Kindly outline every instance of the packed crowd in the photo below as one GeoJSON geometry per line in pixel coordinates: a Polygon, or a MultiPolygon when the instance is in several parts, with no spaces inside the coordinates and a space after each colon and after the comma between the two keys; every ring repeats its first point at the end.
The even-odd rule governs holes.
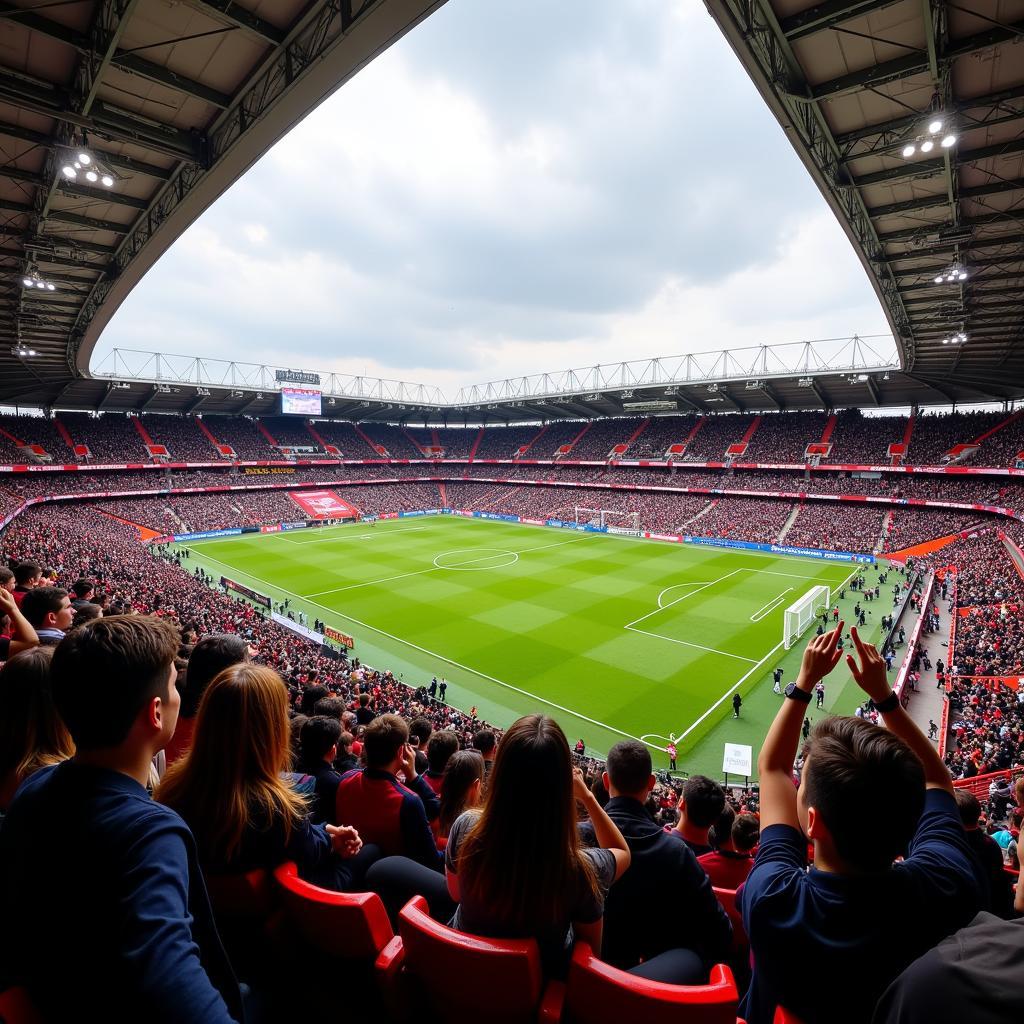
{"type": "Polygon", "coordinates": [[[776,543],[794,509],[793,503],[774,499],[719,498],[712,500],[710,507],[687,525],[687,531],[699,536],[725,538],[769,544],[776,543]]]}
{"type": "Polygon", "coordinates": [[[955,635],[954,662],[958,672],[965,676],[1024,676],[1024,629],[1021,622],[1021,605],[1004,602],[999,604],[974,607],[957,618],[955,635]]]}
{"type": "MultiPolygon", "coordinates": [[[[842,623],[812,638],[759,752],[759,790],[733,796],[704,775],[659,785],[648,748],[633,739],[616,743],[603,766],[573,758],[571,742],[551,718],[530,713],[502,732],[449,706],[444,678],[410,690],[389,675],[320,649],[198,580],[178,554],[153,555],[110,520],[43,507],[27,512],[4,534],[0,556],[15,569],[0,579],[0,600],[11,630],[0,675],[0,915],[0,982],[22,986],[47,1020],[79,1013],[110,1021],[296,1019],[337,1007],[341,984],[347,1013],[385,1018],[389,1012],[356,963],[320,958],[327,930],[288,931],[289,915],[266,930],[253,907],[240,923],[220,896],[247,872],[276,871],[294,891],[376,893],[390,922],[426,913],[449,929],[487,939],[533,939],[543,976],[572,980],[581,958],[598,957],[626,981],[698,986],[720,976],[737,979],[729,1017],[770,1024],[781,1006],[805,1022],[907,1024],[904,1007],[938,995],[951,1017],[979,1019],[979,977],[996,1020],[1013,1020],[1022,1010],[1018,983],[994,986],[983,957],[1020,948],[1008,876],[969,799],[955,798],[950,773],[891,690],[883,657],[852,632],[851,674],[885,729],[859,717],[823,716],[807,737],[806,705],[842,656],[842,623]],[[54,921],[88,922],[88,941],[69,947],[50,940],[54,921]],[[958,971],[946,970],[939,953],[950,942],[956,949],[958,971]]],[[[458,980],[423,971],[412,1019],[464,1015],[458,980]]],[[[965,719],[964,750],[981,749],[984,767],[1004,757],[996,714],[986,708],[965,719]]],[[[522,992],[502,991],[503,1003],[524,999],[522,992]]]]}
{"type": "MultiPolygon", "coordinates": [[[[723,462],[728,445],[740,442],[755,418],[750,414],[723,413],[702,417],[696,415],[653,417],[630,445],[629,438],[644,424],[644,418],[628,417],[593,421],[567,458],[606,461],[615,445],[629,444],[623,457],[661,459],[670,445],[683,443],[700,423],[681,462],[723,462]]],[[[423,458],[425,448],[440,446],[448,458],[468,458],[480,434],[480,427],[404,427],[388,424],[314,420],[311,427],[324,442],[340,449],[345,458],[379,458],[375,445],[382,445],[392,458],[423,458]]],[[[220,444],[229,444],[241,459],[277,458],[281,446],[315,447],[306,457],[321,458],[326,454],[302,417],[270,416],[262,420],[275,444],[259,430],[255,418],[212,414],[202,420],[220,444]]],[[[830,440],[832,447],[826,463],[889,465],[888,445],[902,442],[907,425],[906,417],[866,416],[856,409],[839,411],[830,440]]],[[[764,413],[740,462],[803,464],[807,445],[820,441],[829,418],[825,412],[764,413]]],[[[957,443],[968,443],[1007,420],[1003,412],[923,414],[915,419],[905,464],[941,465],[944,453],[957,443]]],[[[93,462],[145,461],[148,457],[141,437],[126,414],[58,413],[74,442],[89,445],[93,462]]],[[[487,426],[474,457],[512,459],[522,445],[531,445],[526,458],[555,459],[560,446],[572,443],[587,424],[582,421],[556,421],[545,426],[487,426]]],[[[165,444],[172,459],[207,461],[220,458],[194,416],[145,413],[140,420],[155,444],[165,444]]],[[[73,462],[74,456],[51,418],[0,414],[0,460],[17,463],[26,459],[9,438],[39,444],[58,462],[73,462]]],[[[968,463],[982,466],[1009,466],[1024,447],[1024,418],[1017,417],[986,439],[968,463]]]]}
{"type": "Polygon", "coordinates": [[[960,677],[952,681],[949,696],[949,719],[951,742],[947,748],[946,762],[955,778],[968,778],[1000,771],[1024,764],[1024,694],[999,683],[960,677]]]}
{"type": "Polygon", "coordinates": [[[966,531],[978,524],[982,517],[977,513],[959,510],[921,509],[900,507],[890,511],[887,520],[887,526],[882,551],[899,551],[930,540],[966,531]]]}
{"type": "Polygon", "coordinates": [[[792,526],[785,536],[785,543],[790,545],[843,551],[872,552],[877,547],[886,510],[875,506],[806,502],[801,505],[792,526]]]}

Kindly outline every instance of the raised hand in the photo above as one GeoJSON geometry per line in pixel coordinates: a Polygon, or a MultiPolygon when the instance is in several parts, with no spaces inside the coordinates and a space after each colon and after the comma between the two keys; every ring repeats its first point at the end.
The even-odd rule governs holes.
{"type": "Polygon", "coordinates": [[[861,640],[855,626],[851,631],[854,644],[860,663],[856,661],[852,655],[847,655],[847,663],[855,680],[860,687],[874,702],[878,703],[887,698],[891,690],[887,676],[885,662],[875,646],[861,640]]]}
{"type": "Polygon", "coordinates": [[[814,685],[832,671],[841,657],[841,653],[838,649],[838,640],[842,633],[844,622],[840,620],[834,629],[819,636],[812,637],[805,650],[800,670],[801,682],[805,687],[814,685]]]}

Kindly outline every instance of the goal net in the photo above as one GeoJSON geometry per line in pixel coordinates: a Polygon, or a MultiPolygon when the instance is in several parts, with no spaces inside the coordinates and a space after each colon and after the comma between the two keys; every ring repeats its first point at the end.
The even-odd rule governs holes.
{"type": "Polygon", "coordinates": [[[615,527],[639,532],[639,513],[613,510],[574,507],[574,521],[578,524],[584,524],[602,527],[615,527]]]}
{"type": "Polygon", "coordinates": [[[795,603],[785,610],[784,621],[784,645],[787,650],[793,645],[823,611],[831,606],[831,594],[828,586],[819,585],[814,587],[795,603]]]}

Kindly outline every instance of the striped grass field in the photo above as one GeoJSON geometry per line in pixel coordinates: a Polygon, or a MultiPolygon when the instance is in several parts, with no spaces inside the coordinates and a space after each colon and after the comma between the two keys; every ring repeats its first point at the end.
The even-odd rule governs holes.
{"type": "MultiPolygon", "coordinates": [[[[621,737],[641,738],[653,747],[657,764],[668,765],[662,753],[671,733],[679,739],[680,768],[721,774],[723,742],[751,743],[756,750],[780,699],[772,693],[771,670],[783,664],[787,680],[794,677],[802,645],[787,653],[782,646],[783,610],[816,584],[829,584],[834,594],[855,569],[847,564],[453,517],[421,517],[300,531],[191,542],[191,566],[202,565],[216,578],[224,574],[326,622],[356,638],[356,652],[366,664],[389,668],[412,685],[446,677],[449,702],[504,727],[524,712],[543,710],[560,720],[572,743],[581,736],[591,751],[602,753],[621,737]],[[739,722],[732,718],[732,694],[737,688],[745,701],[739,722]]],[[[826,710],[850,712],[859,696],[842,664],[827,684],[826,710]]],[[[888,609],[883,596],[873,620],[888,609]]],[[[877,570],[867,567],[869,583],[877,570]]]]}

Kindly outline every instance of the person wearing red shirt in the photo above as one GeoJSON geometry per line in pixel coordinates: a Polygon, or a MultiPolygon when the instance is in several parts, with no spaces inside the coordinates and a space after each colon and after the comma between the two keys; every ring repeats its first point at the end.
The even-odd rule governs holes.
{"type": "Polygon", "coordinates": [[[743,814],[736,816],[731,806],[727,806],[712,829],[713,851],[698,857],[698,863],[702,866],[715,887],[735,891],[745,881],[753,865],[753,851],[758,842],[760,831],[759,821],[754,814],[743,814]]]}

